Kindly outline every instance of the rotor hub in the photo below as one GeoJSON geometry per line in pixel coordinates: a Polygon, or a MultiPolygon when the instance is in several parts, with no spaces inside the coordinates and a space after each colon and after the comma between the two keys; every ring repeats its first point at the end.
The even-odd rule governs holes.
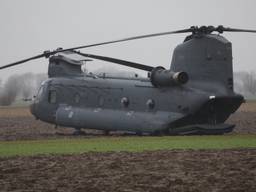
{"type": "Polygon", "coordinates": [[[221,25],[217,26],[219,27],[209,26],[199,26],[201,27],[195,26],[191,26],[191,28],[190,28],[193,35],[198,34],[200,35],[205,34],[211,34],[213,32],[223,33],[225,30],[225,28],[221,25]]]}

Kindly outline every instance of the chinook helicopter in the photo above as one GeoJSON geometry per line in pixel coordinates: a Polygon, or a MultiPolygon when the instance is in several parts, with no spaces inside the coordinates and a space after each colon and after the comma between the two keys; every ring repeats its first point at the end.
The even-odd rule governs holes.
{"type": "Polygon", "coordinates": [[[48,74],[49,78],[43,82],[31,106],[31,113],[38,119],[60,126],[74,127],[77,133],[81,133],[81,128],[87,128],[108,131],[126,131],[140,134],[144,133],[156,135],[161,134],[224,134],[232,131],[235,125],[223,123],[229,116],[236,111],[244,100],[243,96],[234,92],[233,85],[232,48],[231,42],[221,35],[224,32],[256,32],[252,30],[207,26],[198,27],[194,26],[187,29],[139,36],[65,49],[59,49],[52,51],[46,51],[39,55],[0,67],[2,69],[21,64],[33,60],[45,57],[49,59],[48,74]],[[161,66],[156,67],[109,57],[84,53],[76,50],[115,43],[173,34],[180,34],[183,33],[190,33],[181,44],[175,48],[169,70],[161,66]],[[88,58],[104,61],[146,71],[148,72],[148,77],[144,78],[140,77],[129,78],[104,74],[97,75],[83,72],[81,67],[88,58]],[[72,53],[84,57],[84,61],[71,59],[68,55],[72,53]]]}

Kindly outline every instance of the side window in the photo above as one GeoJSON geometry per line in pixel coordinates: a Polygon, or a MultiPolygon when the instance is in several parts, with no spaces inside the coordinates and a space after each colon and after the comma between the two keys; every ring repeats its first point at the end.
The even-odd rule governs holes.
{"type": "Polygon", "coordinates": [[[99,96],[98,99],[98,103],[100,107],[103,107],[104,106],[104,102],[105,100],[103,96],[99,96]]]}
{"type": "Polygon", "coordinates": [[[79,102],[80,104],[80,95],[77,93],[76,93],[74,98],[74,102],[78,104],[79,102]]]}
{"type": "Polygon", "coordinates": [[[49,93],[49,98],[48,99],[49,103],[52,103],[53,104],[57,102],[57,92],[54,90],[50,90],[49,93]]]}

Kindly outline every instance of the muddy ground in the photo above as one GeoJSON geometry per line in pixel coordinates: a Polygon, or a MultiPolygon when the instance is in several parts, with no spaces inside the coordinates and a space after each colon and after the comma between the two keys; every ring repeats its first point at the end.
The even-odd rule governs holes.
{"type": "Polygon", "coordinates": [[[253,192],[256,188],[256,149],[244,150],[225,150],[217,151],[211,150],[189,151],[181,150],[148,152],[140,153],[117,152],[113,153],[88,153],[77,155],[44,156],[26,157],[0,158],[0,191],[84,191],[88,192],[109,191],[124,191],[128,192],[135,191],[150,191],[154,192],[159,191],[204,191],[225,192],[240,191],[253,192]]]}
{"type": "MultiPolygon", "coordinates": [[[[110,153],[87,153],[75,155],[66,155],[0,158],[0,191],[86,191],[90,192],[105,191],[191,191],[255,191],[256,187],[256,149],[243,149],[239,150],[181,150],[161,151],[137,153],[120,152],[110,153]]],[[[64,128],[55,129],[53,125],[34,120],[26,108],[0,108],[0,141],[9,140],[32,139],[57,138],[70,137],[74,129],[64,128]]],[[[229,118],[228,122],[237,124],[237,126],[232,134],[256,134],[256,103],[244,105],[234,114],[229,118]]],[[[93,132],[93,134],[101,134],[101,132],[93,132]]],[[[86,138],[87,136],[80,136],[86,138]]]]}

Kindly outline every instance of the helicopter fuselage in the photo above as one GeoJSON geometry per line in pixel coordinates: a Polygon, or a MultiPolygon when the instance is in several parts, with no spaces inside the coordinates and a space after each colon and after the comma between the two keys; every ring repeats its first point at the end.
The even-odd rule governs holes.
{"type": "MultiPolygon", "coordinates": [[[[233,94],[229,91],[216,85],[216,90],[213,84],[209,84],[201,82],[201,87],[211,88],[205,92],[198,88],[198,81],[193,87],[193,83],[186,85],[179,85],[168,87],[154,87],[148,78],[128,78],[87,75],[87,76],[55,78],[49,79],[43,83],[31,108],[31,112],[38,118],[44,121],[58,125],[72,127],[79,129],[82,128],[87,128],[111,131],[130,131],[138,133],[179,133],[196,132],[201,124],[201,132],[204,125],[211,125],[214,133],[219,129],[218,125],[222,124],[228,117],[240,104],[241,100],[240,96],[233,94]],[[234,107],[224,113],[218,109],[219,101],[217,103],[217,98],[227,98],[236,100],[234,107]],[[184,126],[186,129],[179,129],[184,126]],[[214,101],[214,104],[208,105],[214,101]]],[[[224,128],[231,129],[230,125],[224,128]]]]}

